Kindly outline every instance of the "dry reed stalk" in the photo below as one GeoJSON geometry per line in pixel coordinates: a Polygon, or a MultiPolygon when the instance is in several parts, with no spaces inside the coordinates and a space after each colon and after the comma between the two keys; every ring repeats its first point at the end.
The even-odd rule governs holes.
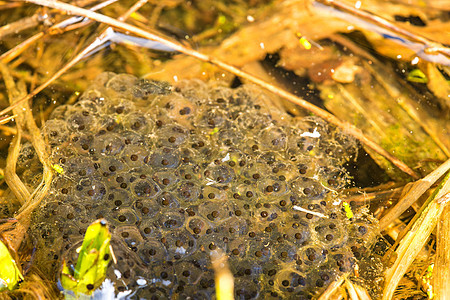
{"type": "MultiPolygon", "coordinates": [[[[22,205],[16,218],[18,222],[14,223],[15,228],[12,231],[4,232],[11,229],[11,223],[4,223],[0,228],[4,235],[14,250],[18,249],[24,237],[30,221],[30,215],[33,209],[40,203],[47,193],[50,187],[52,181],[53,175],[51,167],[46,149],[46,145],[43,139],[40,131],[36,124],[29,106],[28,102],[23,102],[14,113],[17,114],[17,121],[27,127],[31,140],[33,146],[39,159],[43,166],[43,178],[41,183],[31,195],[15,173],[15,166],[20,148],[20,134],[16,137],[16,141],[12,144],[12,155],[8,155],[8,164],[12,167],[7,167],[8,175],[12,180],[7,181],[8,185],[13,191],[18,188],[25,189],[28,194],[18,196],[23,198],[18,198],[22,205]]],[[[7,67],[2,63],[0,63],[0,69],[7,87],[10,101],[14,102],[18,99],[22,98],[26,92],[26,88],[24,82],[20,82],[17,88],[7,67]]]]}
{"type": "Polygon", "coordinates": [[[437,227],[437,238],[436,253],[433,273],[434,279],[433,287],[435,295],[435,299],[440,300],[446,300],[450,299],[450,205],[447,205],[442,214],[437,227]]]}
{"type": "Polygon", "coordinates": [[[442,213],[450,201],[450,172],[448,172],[443,181],[435,191],[425,203],[423,207],[423,211],[418,213],[417,219],[412,221],[413,225],[406,233],[404,237],[400,242],[398,247],[395,252],[397,257],[392,267],[387,270],[385,276],[385,285],[382,299],[385,300],[391,299],[400,281],[412,263],[419,253],[437,224],[438,221],[442,213]]]}
{"type": "MultiPolygon", "coordinates": [[[[6,162],[5,173],[5,181],[15,196],[20,205],[24,204],[30,199],[30,194],[27,188],[16,173],[16,164],[20,151],[20,146],[24,122],[23,112],[24,104],[16,107],[13,111],[16,116],[16,127],[17,135],[15,135],[10,145],[6,162]]],[[[18,100],[22,98],[26,93],[22,84],[18,90],[13,79],[10,75],[7,68],[4,64],[0,63],[0,70],[4,79],[5,84],[8,91],[8,96],[10,104],[14,104],[18,100]]]]}
{"type": "Polygon", "coordinates": [[[229,268],[227,257],[220,249],[211,252],[211,259],[213,270],[214,268],[215,282],[216,296],[218,300],[234,300],[234,279],[232,274],[229,268]]]}
{"type": "Polygon", "coordinates": [[[381,230],[386,229],[391,222],[396,219],[407,209],[427,190],[444,174],[450,169],[450,159],[449,159],[425,177],[419,180],[414,183],[406,194],[400,200],[395,206],[391,208],[385,216],[381,218],[379,225],[381,230]]]}
{"type": "Polygon", "coordinates": [[[320,296],[317,300],[328,300],[335,299],[338,295],[342,295],[343,285],[345,281],[348,274],[343,274],[345,275],[340,276],[337,280],[333,281],[327,288],[320,296]]]}

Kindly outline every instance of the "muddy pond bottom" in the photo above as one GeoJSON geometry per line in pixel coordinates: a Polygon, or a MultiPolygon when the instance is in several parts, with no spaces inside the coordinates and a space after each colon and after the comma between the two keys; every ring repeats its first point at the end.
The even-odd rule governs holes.
{"type": "MultiPolygon", "coordinates": [[[[363,209],[352,207],[353,216],[345,212],[338,190],[348,185],[348,177],[342,165],[356,150],[356,142],[316,117],[295,118],[272,106],[269,97],[257,88],[245,85],[237,89],[194,81],[183,81],[174,86],[165,83],[145,80],[124,74],[102,73],[74,105],[58,107],[43,128],[51,148],[51,162],[63,170],[56,175],[49,195],[34,215],[30,232],[35,241],[34,265],[53,282],[57,283],[63,260],[73,264],[87,226],[98,218],[106,218],[112,233],[111,244],[118,262],[109,266],[107,279],[114,284],[116,296],[134,299],[215,299],[215,285],[210,256],[211,252],[220,249],[226,254],[235,280],[235,299],[309,299],[318,295],[341,274],[351,271],[356,260],[366,254],[373,239],[375,226],[363,209]]],[[[30,145],[24,145],[18,164],[18,171],[31,187],[39,183],[41,167],[30,145]]]]}

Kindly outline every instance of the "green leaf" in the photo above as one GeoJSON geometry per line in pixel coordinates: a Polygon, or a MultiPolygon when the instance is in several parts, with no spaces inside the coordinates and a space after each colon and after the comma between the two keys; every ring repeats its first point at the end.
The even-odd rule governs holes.
{"type": "Polygon", "coordinates": [[[413,69],[415,70],[410,71],[407,76],[407,80],[411,82],[422,83],[427,83],[428,81],[428,79],[426,75],[419,69],[413,69]]]}
{"type": "Polygon", "coordinates": [[[77,251],[79,254],[75,268],[72,266],[67,266],[66,262],[63,263],[61,278],[61,283],[64,289],[73,291],[76,294],[90,294],[101,285],[105,278],[108,266],[111,259],[111,252],[110,243],[111,237],[106,220],[100,219],[91,224],[87,230],[81,247],[77,251]]]}
{"type": "Polygon", "coordinates": [[[20,271],[5,244],[0,240],[0,291],[7,290],[5,289],[13,290],[22,279],[23,281],[23,277],[20,271]]]}

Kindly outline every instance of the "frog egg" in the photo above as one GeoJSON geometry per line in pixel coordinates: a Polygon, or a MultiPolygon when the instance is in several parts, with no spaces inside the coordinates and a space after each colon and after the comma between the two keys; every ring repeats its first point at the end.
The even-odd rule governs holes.
{"type": "Polygon", "coordinates": [[[368,241],[373,240],[374,238],[373,234],[373,230],[371,230],[373,226],[368,220],[363,220],[359,219],[361,220],[356,220],[354,221],[346,228],[350,239],[359,241],[362,240],[363,242],[359,244],[361,244],[365,245],[367,240],[368,241]]]}
{"type": "Polygon", "coordinates": [[[213,141],[202,136],[197,133],[193,135],[191,130],[191,134],[189,137],[183,150],[185,152],[184,156],[196,161],[210,162],[213,158],[217,156],[217,150],[213,141]]]}
{"type": "Polygon", "coordinates": [[[167,256],[167,252],[163,244],[158,240],[154,238],[147,238],[142,245],[139,246],[137,252],[139,256],[142,261],[146,266],[153,265],[160,263],[166,260],[167,256]]]}
{"type": "Polygon", "coordinates": [[[354,265],[354,260],[353,256],[350,255],[347,249],[345,250],[340,250],[333,252],[333,254],[329,257],[331,257],[330,264],[330,269],[336,269],[340,271],[341,272],[346,272],[352,269],[353,263],[354,265]]]}
{"type": "Polygon", "coordinates": [[[199,199],[200,191],[199,185],[191,181],[185,181],[180,184],[177,189],[177,198],[181,201],[192,203],[197,201],[199,199]]]}
{"type": "Polygon", "coordinates": [[[17,160],[17,169],[27,169],[31,168],[31,167],[37,159],[36,153],[32,144],[27,142],[21,146],[21,150],[17,160]]]}
{"type": "Polygon", "coordinates": [[[288,138],[287,134],[282,128],[273,125],[266,128],[260,132],[259,137],[259,143],[262,150],[273,151],[283,151],[287,148],[288,138]]]}
{"type": "Polygon", "coordinates": [[[229,239],[234,238],[236,238],[240,236],[245,236],[249,231],[249,225],[245,219],[243,218],[238,217],[234,216],[229,218],[224,222],[221,223],[217,228],[218,231],[223,233],[223,235],[228,237],[229,239]]]}
{"type": "Polygon", "coordinates": [[[98,204],[103,201],[106,201],[107,188],[105,186],[102,182],[94,179],[88,178],[82,178],[78,183],[75,188],[75,195],[82,203],[89,202],[93,204],[98,204]]]}
{"type": "Polygon", "coordinates": [[[164,245],[168,253],[169,260],[178,260],[183,259],[189,256],[197,250],[197,246],[195,240],[189,232],[184,229],[180,229],[176,230],[172,230],[165,233],[161,239],[161,241],[164,245]]]}
{"type": "Polygon", "coordinates": [[[159,81],[144,79],[138,79],[137,83],[133,87],[133,97],[139,99],[145,100],[149,100],[151,95],[165,95],[170,93],[172,89],[171,85],[167,82],[163,81],[159,81]]]}
{"type": "MultiPolygon", "coordinates": [[[[194,164],[188,163],[189,164],[184,164],[179,167],[178,170],[178,174],[177,174],[181,180],[185,180],[184,179],[197,182],[203,179],[203,172],[201,172],[201,168],[198,164],[194,164]]],[[[184,162],[186,157],[183,157],[184,162]]]]}
{"type": "Polygon", "coordinates": [[[303,263],[304,264],[310,268],[316,268],[322,264],[327,258],[328,251],[324,249],[323,249],[318,245],[311,243],[310,243],[299,249],[298,254],[299,258],[303,263]]]}
{"type": "Polygon", "coordinates": [[[125,130],[128,130],[133,131],[142,135],[145,135],[151,133],[154,127],[154,121],[147,117],[144,113],[134,112],[127,115],[123,115],[123,118],[120,119],[120,122],[123,126],[125,130]]]}
{"type": "Polygon", "coordinates": [[[217,138],[217,143],[218,143],[223,147],[237,147],[245,139],[245,135],[244,134],[240,129],[233,126],[228,127],[230,128],[223,128],[213,135],[217,138]]]}
{"type": "Polygon", "coordinates": [[[78,180],[81,178],[92,177],[97,173],[95,168],[94,161],[87,157],[80,156],[76,157],[70,157],[64,160],[64,163],[58,163],[63,169],[63,174],[70,179],[74,180],[78,180]]]}
{"type": "MultiPolygon", "coordinates": [[[[278,206],[279,205],[267,203],[257,203],[253,205],[255,207],[253,211],[254,217],[257,222],[264,223],[271,222],[277,219],[281,213],[281,211],[278,206]]],[[[265,226],[268,224],[264,224],[265,226]]]]}
{"type": "Polygon", "coordinates": [[[98,123],[99,123],[99,125],[97,131],[97,136],[101,136],[108,133],[118,133],[124,130],[123,126],[124,127],[122,122],[120,122],[120,118],[116,116],[112,115],[100,115],[98,123]]]}
{"type": "Polygon", "coordinates": [[[311,231],[313,239],[321,243],[325,247],[331,248],[331,249],[335,248],[339,248],[343,246],[343,244],[347,241],[346,238],[347,237],[344,233],[345,229],[341,224],[341,222],[336,222],[335,220],[331,220],[327,219],[328,220],[320,220],[311,226],[315,229],[311,231]]]}
{"type": "Polygon", "coordinates": [[[174,295],[176,295],[177,299],[186,299],[207,300],[212,299],[215,291],[215,287],[210,287],[209,281],[205,284],[201,286],[197,285],[188,285],[184,284],[184,281],[181,281],[174,289],[174,295]]]}
{"type": "Polygon", "coordinates": [[[49,120],[62,120],[66,121],[66,112],[69,108],[70,110],[70,105],[66,105],[65,104],[55,107],[55,109],[50,113],[49,117],[49,120]]]}
{"type": "Polygon", "coordinates": [[[134,170],[131,170],[127,172],[127,168],[124,168],[125,172],[118,172],[115,174],[111,174],[107,179],[108,184],[109,188],[111,188],[122,189],[134,194],[136,192],[131,188],[135,186],[135,182],[141,180],[140,175],[139,173],[134,172],[134,170]]]}
{"type": "Polygon", "coordinates": [[[144,275],[146,270],[144,265],[141,262],[138,256],[134,251],[130,251],[128,247],[122,240],[118,240],[113,238],[111,241],[111,246],[114,250],[114,255],[117,261],[117,264],[113,264],[108,268],[107,273],[107,278],[108,278],[115,282],[116,292],[123,292],[127,290],[134,290],[137,285],[135,280],[144,275]]]}
{"type": "Polygon", "coordinates": [[[111,226],[118,227],[126,225],[134,225],[136,224],[138,220],[136,215],[134,211],[130,208],[124,208],[115,208],[111,210],[110,215],[111,216],[105,215],[104,217],[110,222],[111,226]]]}
{"type": "MultiPolygon", "coordinates": [[[[135,299],[168,299],[170,298],[170,294],[172,289],[166,287],[162,284],[158,283],[159,284],[151,284],[149,287],[148,284],[145,288],[141,288],[137,289],[135,295],[134,293],[135,299]]],[[[159,283],[160,279],[158,279],[159,283]]]]}
{"type": "Polygon", "coordinates": [[[247,259],[250,259],[259,263],[267,262],[271,257],[272,255],[272,248],[271,250],[272,245],[269,243],[264,242],[266,241],[251,240],[250,242],[249,240],[248,250],[246,256],[247,259]]]}
{"type": "Polygon", "coordinates": [[[136,77],[128,74],[118,74],[109,79],[105,85],[108,91],[115,92],[116,95],[128,98],[131,98],[133,85],[134,86],[135,86],[138,80],[136,77]]]}
{"type": "Polygon", "coordinates": [[[177,168],[180,163],[180,156],[178,151],[167,148],[156,149],[147,159],[143,160],[150,166],[155,169],[173,169],[177,168]]]}
{"type": "Polygon", "coordinates": [[[214,86],[210,86],[209,94],[210,98],[208,102],[209,107],[210,106],[215,106],[224,108],[228,107],[233,97],[233,90],[228,88],[228,87],[222,85],[216,86],[212,85],[214,86]]]}
{"type": "Polygon", "coordinates": [[[212,186],[206,186],[203,188],[202,195],[202,199],[214,201],[226,201],[228,200],[227,196],[227,192],[222,189],[217,188],[212,186]]]}
{"type": "Polygon", "coordinates": [[[235,281],[235,299],[243,300],[256,299],[258,298],[260,291],[259,285],[257,281],[258,280],[252,280],[241,278],[237,278],[235,281]]]}
{"type": "Polygon", "coordinates": [[[218,108],[211,108],[201,114],[196,122],[197,126],[202,129],[204,133],[208,133],[212,130],[210,129],[219,128],[226,128],[227,126],[227,121],[228,117],[226,111],[218,108]]]}
{"type": "Polygon", "coordinates": [[[101,135],[101,138],[95,138],[93,142],[92,148],[95,149],[95,153],[98,155],[115,156],[121,153],[125,145],[123,139],[118,134],[110,132],[106,132],[105,134],[101,135]]]}
{"type": "Polygon", "coordinates": [[[287,194],[289,190],[288,187],[287,183],[285,180],[281,180],[274,176],[270,176],[272,177],[264,178],[263,180],[259,181],[257,185],[260,193],[269,199],[277,200],[281,197],[287,194]]]}
{"type": "Polygon", "coordinates": [[[121,160],[125,163],[131,168],[135,168],[143,166],[143,163],[146,157],[148,157],[149,151],[145,148],[147,147],[136,145],[126,145],[123,150],[122,154],[122,158],[121,160]]]}
{"type": "Polygon", "coordinates": [[[323,198],[323,197],[327,192],[327,191],[320,183],[313,179],[304,177],[298,177],[298,178],[292,181],[291,184],[291,191],[295,192],[298,195],[305,198],[312,199],[318,199],[323,198]]]}
{"type": "Polygon", "coordinates": [[[123,241],[131,251],[136,252],[137,252],[144,242],[144,240],[139,231],[135,226],[123,226],[116,228],[114,231],[114,236],[123,241]]]}
{"type": "Polygon", "coordinates": [[[286,263],[291,262],[297,260],[297,252],[298,246],[286,240],[281,240],[283,241],[279,242],[272,247],[272,251],[273,253],[272,257],[276,257],[278,259],[282,262],[286,263]]]}
{"type": "Polygon", "coordinates": [[[74,108],[66,112],[67,120],[67,127],[70,131],[79,133],[82,132],[86,132],[90,131],[90,128],[95,127],[93,128],[97,127],[96,124],[96,119],[92,114],[92,113],[87,110],[83,110],[81,111],[78,109],[74,108]]]}
{"type": "Polygon", "coordinates": [[[253,183],[254,182],[258,182],[264,177],[271,173],[271,169],[269,165],[265,162],[259,161],[252,161],[254,162],[249,162],[244,165],[246,166],[242,168],[241,174],[253,183]]]}
{"type": "Polygon", "coordinates": [[[236,278],[258,279],[263,273],[263,269],[261,264],[255,263],[255,261],[248,259],[243,259],[235,256],[231,256],[233,257],[230,257],[230,270],[235,278],[236,278]]]}
{"type": "Polygon", "coordinates": [[[294,269],[289,269],[281,270],[275,275],[274,281],[276,289],[277,289],[283,292],[287,292],[291,294],[293,293],[297,293],[307,288],[307,283],[306,274],[305,274],[294,269]]]}
{"type": "Polygon", "coordinates": [[[121,133],[121,137],[125,144],[126,145],[134,145],[143,146],[147,148],[151,146],[152,144],[151,138],[147,136],[143,136],[133,131],[125,131],[121,133]]]}
{"type": "Polygon", "coordinates": [[[229,241],[226,249],[226,253],[229,257],[231,263],[231,260],[237,259],[241,259],[245,258],[249,248],[248,241],[246,237],[245,236],[243,237],[239,237],[235,239],[229,241]]]}
{"type": "Polygon", "coordinates": [[[130,101],[128,99],[120,98],[112,98],[108,103],[104,109],[106,115],[115,115],[116,120],[121,120],[123,115],[127,115],[137,110],[135,105],[130,101]]]}
{"type": "Polygon", "coordinates": [[[173,88],[174,94],[178,95],[182,95],[183,97],[193,101],[197,101],[200,99],[208,99],[209,95],[208,86],[204,82],[200,80],[195,79],[193,80],[182,80],[177,83],[173,88]]]}
{"type": "Polygon", "coordinates": [[[178,208],[181,206],[180,205],[177,199],[172,193],[166,192],[162,192],[157,198],[157,202],[161,208],[178,208]]]}
{"type": "Polygon", "coordinates": [[[213,201],[206,201],[202,203],[201,203],[198,208],[199,214],[211,222],[215,223],[219,223],[228,220],[231,216],[231,210],[228,204],[215,202],[213,201]]]}
{"type": "Polygon", "coordinates": [[[78,134],[76,135],[71,137],[70,144],[69,144],[73,149],[75,153],[85,156],[89,154],[91,149],[94,149],[95,152],[95,148],[93,148],[94,136],[90,134],[78,134]]]}
{"type": "Polygon", "coordinates": [[[62,120],[55,119],[53,120],[48,120],[45,124],[43,130],[49,143],[51,147],[55,147],[60,145],[69,140],[69,132],[67,126],[67,122],[62,120]]]}
{"type": "Polygon", "coordinates": [[[109,207],[128,207],[132,205],[133,201],[133,199],[128,192],[122,189],[112,188],[114,189],[109,189],[106,196],[106,202],[109,207]]]}
{"type": "Polygon", "coordinates": [[[98,171],[102,177],[110,179],[110,178],[114,178],[118,173],[122,173],[126,167],[122,160],[112,156],[102,156],[98,162],[94,163],[94,167],[98,167],[98,171]]]}
{"type": "Polygon", "coordinates": [[[233,190],[233,198],[237,200],[244,201],[251,201],[249,202],[257,201],[258,198],[259,200],[259,196],[258,189],[254,186],[250,184],[243,184],[236,186],[233,190]]]}
{"type": "Polygon", "coordinates": [[[268,114],[262,114],[257,111],[254,111],[254,113],[250,113],[240,114],[236,119],[237,124],[242,128],[246,128],[249,130],[253,130],[257,132],[261,130],[270,126],[272,122],[272,117],[268,114]]]}
{"type": "Polygon", "coordinates": [[[183,210],[177,209],[164,209],[157,217],[156,225],[157,223],[158,227],[164,230],[170,231],[171,230],[183,227],[185,220],[185,215],[183,210]]]}
{"type": "Polygon", "coordinates": [[[178,176],[172,172],[165,171],[161,171],[159,172],[155,172],[152,177],[153,181],[157,183],[159,187],[163,190],[170,190],[176,186],[180,180],[178,176]]]}
{"type": "Polygon", "coordinates": [[[220,184],[227,184],[234,180],[235,176],[234,170],[230,167],[225,164],[221,164],[218,161],[219,165],[218,166],[215,162],[207,168],[204,172],[205,178],[209,183],[220,184]]]}
{"type": "Polygon", "coordinates": [[[66,199],[69,195],[73,195],[73,189],[74,191],[73,183],[72,179],[69,178],[65,176],[57,176],[52,182],[51,186],[52,192],[52,194],[58,196],[54,198],[59,198],[63,201],[61,202],[66,202],[67,199],[66,199]]]}
{"type": "Polygon", "coordinates": [[[201,217],[191,217],[186,220],[186,229],[193,235],[201,236],[206,234],[206,229],[207,231],[210,227],[206,219],[205,219],[201,217]]]}
{"type": "Polygon", "coordinates": [[[209,228],[205,230],[205,234],[200,233],[200,235],[193,237],[197,238],[197,244],[200,249],[204,249],[208,253],[217,249],[223,249],[223,250],[227,249],[229,243],[231,239],[229,237],[228,233],[221,231],[216,228],[209,228]]]}
{"type": "Polygon", "coordinates": [[[330,283],[331,282],[335,280],[335,274],[329,271],[329,267],[324,267],[325,270],[321,270],[317,271],[317,270],[312,271],[308,274],[308,278],[310,282],[310,285],[314,288],[314,292],[319,295],[321,291],[325,289],[325,287],[329,285],[330,283]]]}
{"type": "Polygon", "coordinates": [[[177,148],[181,146],[186,140],[188,136],[188,130],[180,125],[170,124],[164,126],[156,131],[155,134],[157,134],[159,138],[158,147],[164,147],[177,148]]]}
{"type": "Polygon", "coordinates": [[[160,237],[160,230],[155,222],[153,218],[145,218],[147,219],[140,218],[137,225],[140,232],[143,237],[147,239],[158,238],[160,237]]]}
{"type": "MultiPolygon", "coordinates": [[[[305,136],[298,138],[296,142],[297,150],[300,154],[306,154],[312,156],[316,156],[319,152],[319,146],[320,140],[316,138],[308,136],[305,136]]],[[[316,133],[307,131],[302,134],[308,134],[312,135],[316,133]]]]}
{"type": "Polygon", "coordinates": [[[140,219],[144,219],[151,218],[158,214],[159,213],[161,208],[158,204],[156,199],[139,199],[134,203],[133,207],[136,212],[137,217],[140,219]]]}
{"type": "Polygon", "coordinates": [[[169,96],[164,96],[160,97],[155,104],[156,106],[161,108],[161,113],[168,117],[177,121],[181,125],[188,126],[192,118],[197,115],[198,111],[197,109],[197,105],[188,99],[183,97],[180,95],[171,95],[169,96]]]}
{"type": "Polygon", "coordinates": [[[178,281],[179,282],[183,281],[186,285],[196,284],[205,274],[204,270],[195,264],[191,262],[185,261],[176,261],[174,264],[174,268],[178,281]]]}
{"type": "Polygon", "coordinates": [[[289,161],[283,161],[285,162],[280,161],[280,157],[276,156],[275,155],[275,159],[268,161],[268,162],[270,169],[270,176],[273,180],[283,182],[288,182],[292,180],[293,178],[297,177],[298,172],[295,165],[289,161]]]}
{"type": "Polygon", "coordinates": [[[139,177],[138,179],[134,180],[131,184],[131,189],[136,197],[141,198],[149,199],[154,198],[160,193],[160,189],[158,185],[150,178],[144,178],[139,177]]]}
{"type": "Polygon", "coordinates": [[[309,227],[308,223],[307,223],[303,221],[291,221],[286,224],[285,230],[284,228],[283,232],[287,237],[290,242],[297,246],[301,246],[309,240],[310,240],[311,233],[309,227]]]}

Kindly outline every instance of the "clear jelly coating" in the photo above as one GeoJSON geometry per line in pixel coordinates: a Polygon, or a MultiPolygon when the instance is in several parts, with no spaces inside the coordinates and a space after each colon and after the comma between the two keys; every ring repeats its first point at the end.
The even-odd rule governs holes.
{"type": "MultiPolygon", "coordinates": [[[[235,278],[235,299],[309,299],[322,292],[338,276],[352,269],[356,255],[361,257],[370,242],[374,226],[362,208],[353,207],[353,219],[348,219],[339,199],[339,190],[349,182],[342,165],[355,152],[356,142],[318,118],[295,118],[271,106],[268,96],[255,87],[245,86],[235,89],[194,81],[183,81],[174,86],[165,83],[140,79],[124,74],[102,73],[74,105],[58,108],[44,126],[44,133],[50,145],[52,163],[62,167],[63,172],[57,173],[48,197],[34,214],[30,231],[36,242],[33,264],[52,280],[56,280],[63,260],[74,261],[78,247],[88,225],[98,218],[106,218],[113,234],[112,244],[118,263],[110,266],[108,276],[115,286],[116,292],[127,292],[130,298],[165,299],[210,299],[215,297],[214,276],[210,261],[210,252],[220,248],[229,258],[230,268],[235,278]]],[[[18,171],[22,172],[30,186],[36,185],[41,168],[31,146],[24,145],[18,163],[18,171]]]]}

